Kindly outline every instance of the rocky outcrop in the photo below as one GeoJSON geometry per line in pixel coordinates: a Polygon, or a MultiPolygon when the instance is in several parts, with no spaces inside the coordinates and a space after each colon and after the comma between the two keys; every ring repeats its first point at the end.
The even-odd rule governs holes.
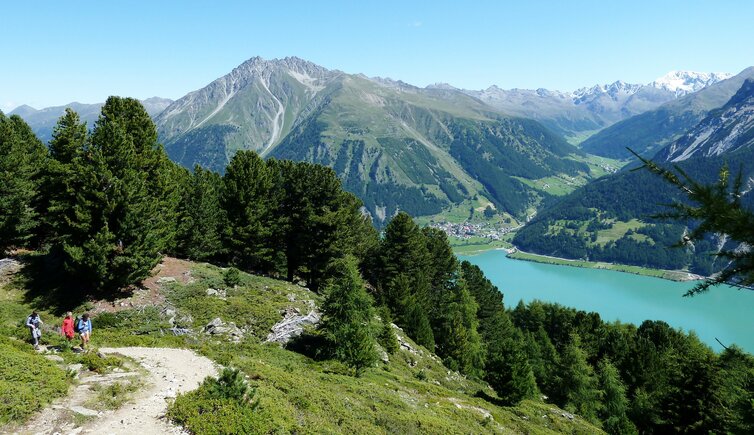
{"type": "Polygon", "coordinates": [[[284,318],[273,326],[265,341],[270,342],[276,342],[281,344],[285,344],[293,338],[297,337],[303,333],[305,327],[310,326],[316,326],[321,320],[321,314],[315,310],[311,310],[307,315],[302,315],[299,310],[295,309],[289,309],[284,312],[284,318]]]}
{"type": "Polygon", "coordinates": [[[218,317],[209,322],[204,328],[205,333],[212,336],[223,336],[227,337],[234,342],[239,342],[244,338],[244,333],[232,322],[225,323],[218,317]]]}

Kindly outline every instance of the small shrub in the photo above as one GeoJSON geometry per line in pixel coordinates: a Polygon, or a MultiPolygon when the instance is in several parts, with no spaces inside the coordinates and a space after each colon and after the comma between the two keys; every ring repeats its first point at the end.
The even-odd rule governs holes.
{"type": "Polygon", "coordinates": [[[168,417],[192,433],[197,434],[220,435],[246,433],[258,433],[259,429],[256,425],[254,413],[257,404],[251,402],[254,392],[245,379],[243,373],[237,369],[225,368],[219,378],[208,377],[197,390],[178,396],[168,409],[168,417]]]}
{"type": "Polygon", "coordinates": [[[427,379],[427,375],[425,370],[424,369],[420,369],[415,375],[416,378],[421,381],[425,381],[427,379]]]}
{"type": "Polygon", "coordinates": [[[85,352],[79,358],[79,362],[90,370],[101,374],[107,372],[115,367],[120,367],[124,364],[121,359],[114,356],[108,356],[102,357],[96,352],[85,352]]]}
{"type": "Polygon", "coordinates": [[[227,287],[232,288],[238,285],[240,285],[241,281],[240,270],[234,267],[230,267],[224,272],[223,277],[224,282],[227,287]]]}
{"type": "Polygon", "coordinates": [[[114,410],[119,408],[129,401],[133,392],[137,391],[139,384],[136,380],[126,383],[118,382],[99,388],[95,397],[92,399],[91,404],[95,409],[114,410]]]}
{"type": "Polygon", "coordinates": [[[222,399],[230,399],[238,401],[245,401],[250,400],[254,393],[253,389],[251,389],[243,374],[240,370],[226,367],[223,370],[219,378],[209,378],[205,379],[202,386],[210,397],[222,399]]]}
{"type": "Polygon", "coordinates": [[[93,319],[93,323],[96,323],[97,328],[107,329],[114,328],[119,328],[123,322],[120,316],[113,313],[104,312],[99,314],[93,319]]]}

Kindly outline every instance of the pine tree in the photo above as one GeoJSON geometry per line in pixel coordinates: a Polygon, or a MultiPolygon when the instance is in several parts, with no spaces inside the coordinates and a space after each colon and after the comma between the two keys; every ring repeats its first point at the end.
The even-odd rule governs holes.
{"type": "Polygon", "coordinates": [[[387,307],[383,307],[380,311],[381,323],[380,331],[378,337],[378,341],[388,354],[392,355],[399,350],[399,344],[392,324],[392,320],[389,309],[387,307]]]}
{"type": "Polygon", "coordinates": [[[367,368],[373,365],[376,360],[375,343],[371,327],[373,316],[372,301],[365,288],[364,283],[359,273],[356,259],[351,255],[335,260],[328,268],[328,279],[324,292],[326,296],[323,305],[323,319],[321,330],[329,345],[330,354],[335,358],[352,367],[358,377],[367,368]]]}
{"type": "Polygon", "coordinates": [[[190,259],[205,261],[216,257],[223,251],[222,238],[222,232],[225,225],[225,215],[220,203],[220,193],[222,186],[222,178],[216,173],[202,169],[198,164],[191,175],[186,172],[181,204],[179,205],[178,244],[178,252],[190,259]]]}
{"type": "Polygon", "coordinates": [[[629,404],[626,394],[626,389],[620,378],[618,371],[607,359],[602,359],[598,365],[598,374],[600,393],[600,401],[599,414],[600,418],[603,422],[606,432],[613,434],[633,434],[637,433],[636,428],[627,416],[629,404]]]}
{"type": "Polygon", "coordinates": [[[384,292],[381,296],[389,308],[398,314],[397,321],[415,341],[433,351],[436,343],[429,313],[434,310],[432,303],[430,277],[430,259],[425,236],[407,213],[399,212],[386,226],[385,235],[379,246],[376,277],[378,285],[384,292]]]}
{"type": "Polygon", "coordinates": [[[370,248],[366,245],[376,243],[377,236],[367,219],[359,210],[361,203],[355,196],[343,190],[339,179],[332,169],[312,163],[269,160],[267,164],[273,180],[273,190],[271,194],[275,199],[274,225],[279,236],[278,251],[285,259],[285,268],[288,279],[292,281],[296,275],[304,278],[311,289],[317,291],[325,277],[324,272],[327,265],[334,259],[350,254],[362,260],[370,248]]]}
{"type": "Polygon", "coordinates": [[[484,364],[484,349],[477,329],[478,321],[476,315],[477,307],[476,303],[468,290],[464,281],[456,283],[442,303],[441,314],[442,333],[441,337],[442,341],[436,340],[438,347],[438,354],[443,357],[449,367],[471,376],[481,377],[484,364]]]}
{"type": "Polygon", "coordinates": [[[243,268],[266,272],[274,269],[273,232],[273,217],[270,196],[272,189],[272,177],[265,162],[253,151],[239,151],[234,156],[227,168],[223,180],[221,203],[227,215],[228,225],[225,239],[230,258],[233,263],[243,268]]]}
{"type": "Polygon", "coordinates": [[[135,283],[146,277],[160,260],[164,251],[169,248],[174,236],[175,204],[177,200],[177,190],[172,177],[173,164],[167,157],[158,142],[156,129],[149,116],[137,99],[110,97],[105,104],[92,132],[91,140],[80,161],[73,159],[73,169],[81,183],[76,193],[74,203],[64,213],[77,217],[65,232],[61,232],[57,244],[64,253],[64,264],[69,272],[100,290],[111,290],[135,283]]]}
{"type": "Polygon", "coordinates": [[[39,172],[46,164],[44,145],[39,141],[25,122],[15,114],[9,118],[0,112],[0,187],[0,246],[0,254],[10,247],[16,246],[20,247],[28,245],[34,236],[39,224],[38,208],[39,194],[39,172]]]}
{"type": "Polygon", "coordinates": [[[58,247],[67,241],[66,238],[72,235],[78,219],[74,207],[77,196],[83,187],[80,176],[80,171],[85,151],[88,144],[88,135],[86,124],[80,121],[79,115],[71,109],[67,108],[64,115],[59,119],[53,131],[52,138],[49,145],[49,154],[50,158],[43,179],[42,189],[44,216],[44,232],[47,240],[58,247]]]}
{"type": "Polygon", "coordinates": [[[427,348],[430,352],[435,352],[435,340],[429,319],[421,305],[417,301],[415,295],[409,295],[405,303],[404,328],[408,335],[413,338],[416,343],[427,348]]]}

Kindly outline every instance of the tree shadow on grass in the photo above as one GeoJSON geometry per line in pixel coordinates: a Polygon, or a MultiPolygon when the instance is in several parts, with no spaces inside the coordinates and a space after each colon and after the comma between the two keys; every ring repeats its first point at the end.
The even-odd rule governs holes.
{"type": "Polygon", "coordinates": [[[25,290],[24,302],[37,308],[49,311],[56,315],[62,315],[67,311],[72,311],[93,298],[111,300],[126,295],[120,292],[100,293],[93,291],[91,287],[76,281],[63,268],[61,259],[53,253],[45,254],[26,254],[19,258],[24,265],[17,277],[21,289],[25,290]]]}
{"type": "Polygon", "coordinates": [[[328,356],[326,350],[328,344],[324,337],[315,333],[305,332],[300,335],[291,339],[285,346],[285,349],[290,351],[295,352],[310,358],[316,361],[322,361],[326,360],[328,356]]]}
{"type": "Polygon", "coordinates": [[[483,390],[479,390],[474,396],[480,398],[490,403],[502,407],[509,407],[514,405],[504,400],[490,395],[483,390]]]}

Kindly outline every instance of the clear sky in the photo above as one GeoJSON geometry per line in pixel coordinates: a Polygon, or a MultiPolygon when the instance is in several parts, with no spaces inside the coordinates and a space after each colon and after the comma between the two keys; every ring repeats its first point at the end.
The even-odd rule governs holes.
{"type": "Polygon", "coordinates": [[[566,90],[618,80],[645,84],[671,70],[737,72],[754,63],[754,1],[597,0],[521,1],[310,1],[99,1],[26,1],[3,2],[0,6],[0,110],[6,111],[24,103],[37,108],[77,101],[85,103],[101,102],[109,95],[178,98],[223,75],[248,58],[258,55],[268,59],[295,55],[331,69],[399,79],[420,86],[441,81],[472,90],[495,84],[504,88],[544,88],[566,90]]]}

